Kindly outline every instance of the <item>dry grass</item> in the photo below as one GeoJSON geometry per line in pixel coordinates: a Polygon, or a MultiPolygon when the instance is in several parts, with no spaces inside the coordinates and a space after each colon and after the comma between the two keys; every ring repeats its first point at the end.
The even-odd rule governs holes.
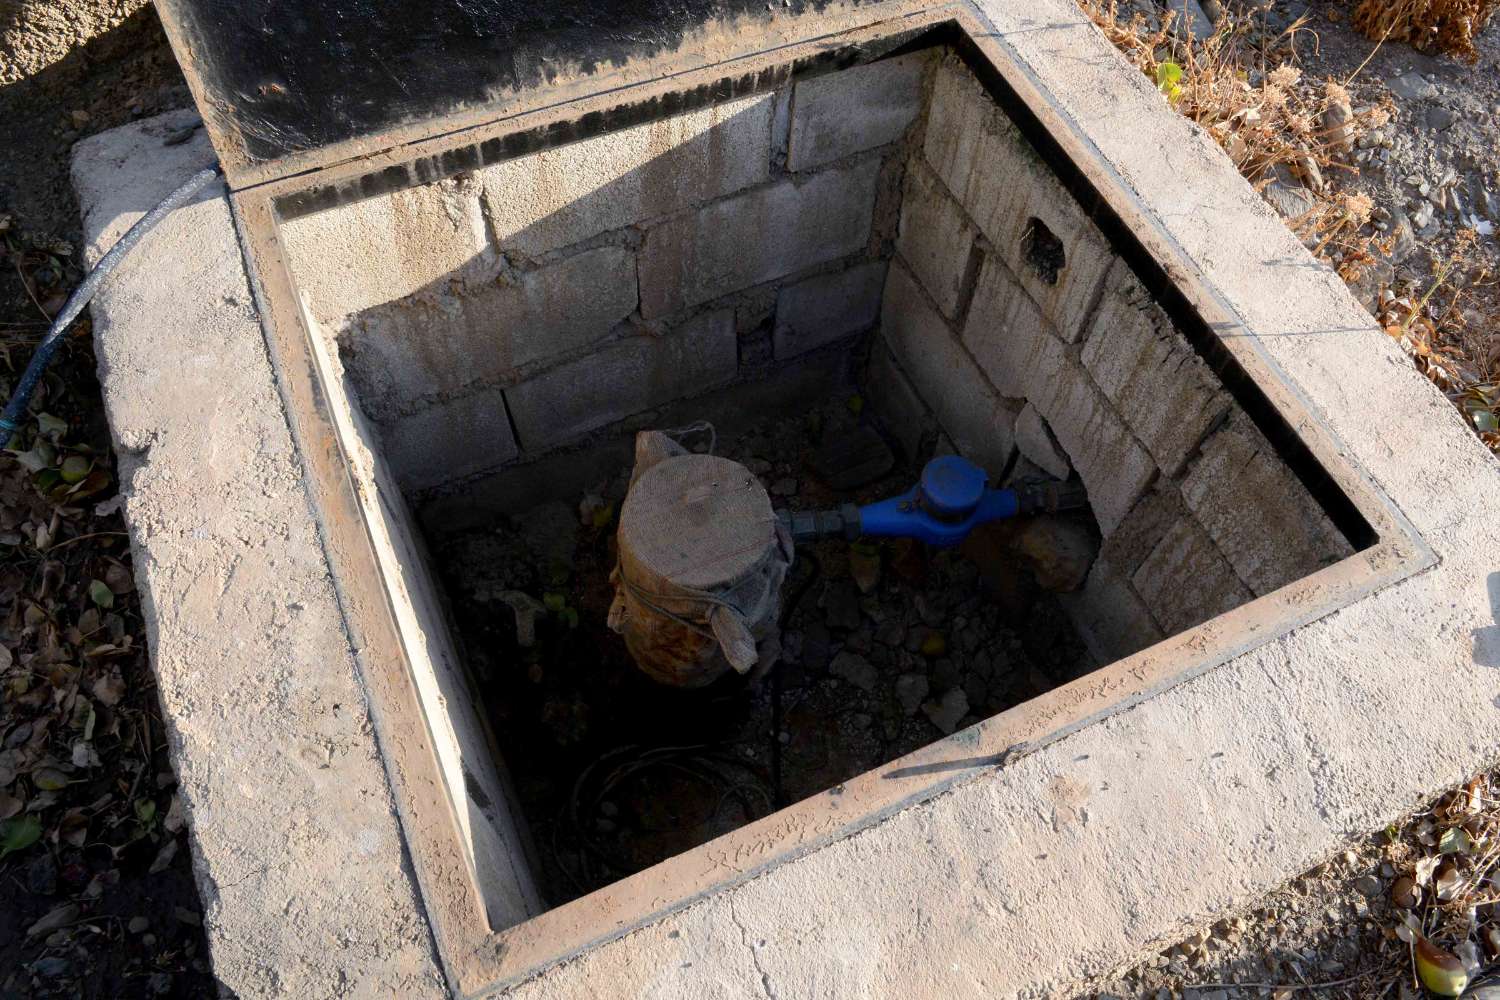
{"type": "Polygon", "coordinates": [[[1492,452],[1500,455],[1500,318],[1495,315],[1496,283],[1486,266],[1476,260],[1477,233],[1467,229],[1460,231],[1453,249],[1436,265],[1424,289],[1412,288],[1399,295],[1391,289],[1383,292],[1378,317],[1387,333],[1399,342],[1417,366],[1457,406],[1492,452]]]}
{"type": "Polygon", "coordinates": [[[1204,128],[1217,141],[1247,178],[1262,187],[1283,169],[1298,178],[1315,196],[1329,193],[1324,171],[1349,169],[1341,160],[1361,134],[1390,120],[1388,108],[1373,108],[1354,114],[1345,88],[1337,82],[1308,82],[1295,64],[1294,42],[1307,26],[1303,18],[1275,37],[1267,38],[1254,18],[1223,13],[1212,36],[1201,41],[1175,29],[1170,11],[1154,31],[1139,13],[1123,17],[1118,0],[1078,0],[1083,10],[1127,58],[1155,83],[1175,109],[1204,128]]]}
{"type": "MultiPolygon", "coordinates": [[[[1345,80],[1306,78],[1297,64],[1296,44],[1312,34],[1305,17],[1273,36],[1263,31],[1261,19],[1226,5],[1210,37],[1200,40],[1175,29],[1170,11],[1154,26],[1138,13],[1123,14],[1119,0],[1078,0],[1079,6],[1115,46],[1154,83],[1174,108],[1201,127],[1222,147],[1245,177],[1262,193],[1273,184],[1284,190],[1304,190],[1311,207],[1287,223],[1294,233],[1351,286],[1369,281],[1371,270],[1390,254],[1396,236],[1377,233],[1369,224],[1377,206],[1364,194],[1345,190],[1341,182],[1358,175],[1348,156],[1361,136],[1392,121],[1391,100],[1354,110],[1345,80]]],[[[1468,231],[1419,287],[1377,289],[1378,320],[1427,376],[1454,402],[1490,449],[1500,455],[1500,323],[1495,313],[1494,283],[1475,257],[1476,234],[1468,231]]],[[[1441,23],[1436,35],[1452,46],[1462,34],[1453,19],[1464,11],[1468,29],[1477,31],[1499,0],[1407,0],[1393,4],[1364,0],[1360,12],[1373,5],[1399,13],[1405,20],[1382,22],[1381,31],[1403,39],[1410,25],[1441,23]]]]}
{"type": "Polygon", "coordinates": [[[1404,42],[1426,53],[1454,55],[1474,63],[1479,57],[1473,39],[1486,25],[1500,4],[1500,0],[1361,0],[1354,12],[1352,22],[1355,29],[1372,39],[1404,42]]]}

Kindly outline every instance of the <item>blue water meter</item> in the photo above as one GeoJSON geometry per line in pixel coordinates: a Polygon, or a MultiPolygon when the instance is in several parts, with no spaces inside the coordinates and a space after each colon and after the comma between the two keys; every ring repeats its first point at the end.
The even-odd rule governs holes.
{"type": "Polygon", "coordinates": [[[1080,485],[1047,480],[1022,483],[1015,489],[990,489],[986,472],[974,463],[956,454],[936,457],[925,466],[917,484],[900,495],[865,506],[845,505],[836,511],[800,512],[777,512],[788,523],[795,541],[810,541],[832,537],[908,537],[940,549],[957,545],[975,528],[984,523],[1041,511],[1053,512],[1083,508],[1087,502],[1080,485]]]}

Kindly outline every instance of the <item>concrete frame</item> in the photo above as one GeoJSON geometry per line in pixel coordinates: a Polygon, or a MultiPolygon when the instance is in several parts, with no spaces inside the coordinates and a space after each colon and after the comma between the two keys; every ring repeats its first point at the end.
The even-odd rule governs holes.
{"type": "MultiPolygon", "coordinates": [[[[233,941],[248,925],[223,898],[236,850],[204,825],[230,777],[198,772],[175,672],[199,607],[178,607],[153,573],[164,561],[160,527],[183,521],[183,511],[151,499],[142,478],[193,419],[180,405],[146,413],[131,397],[142,385],[119,361],[141,337],[125,275],[98,306],[107,405],[122,452],[148,459],[127,463],[127,507],[169,719],[197,834],[196,853],[219,975],[242,996],[267,994],[294,969],[311,996],[346,982],[357,995],[434,992],[439,968],[456,995],[640,994],[746,995],[1047,994],[1112,968],[1189,925],[1225,913],[1487,760],[1500,729],[1491,706],[1500,684],[1471,665],[1500,666],[1499,577],[1482,580],[1500,552],[1492,460],[1328,271],[1310,259],[1204,136],[1170,112],[1065,0],[1047,0],[1020,11],[1002,3],[893,4],[809,22],[811,38],[770,53],[748,53],[598,96],[518,115],[475,136],[534,128],[652,94],[766,72],[802,56],[945,21],[956,25],[991,71],[1019,97],[1152,258],[1372,528],[1379,541],[1348,560],[884,768],[593,895],[492,936],[452,830],[454,807],[439,774],[391,598],[310,340],[295,309],[275,238],[274,199],[309,183],[305,176],[232,194],[248,264],[204,277],[242,298],[255,288],[268,354],[232,382],[243,393],[281,395],[280,434],[300,459],[306,506],[296,536],[320,538],[331,600],[352,653],[315,669],[338,672],[374,725],[351,738],[398,824],[410,862],[370,883],[390,911],[428,930],[402,937],[411,955],[399,971],[327,943],[361,938],[374,916],[332,905],[313,884],[341,877],[337,867],[288,855],[290,880],[262,888],[311,896],[304,931],[250,957],[233,941]],[[1384,716],[1406,722],[1407,745],[1390,740],[1384,716]],[[1406,643],[1420,644],[1422,673],[1413,677],[1406,643]],[[1358,712],[1344,712],[1339,693],[1358,700],[1358,712]],[[1351,371],[1350,359],[1387,361],[1351,371]]],[[[88,195],[90,167],[79,159],[93,255],[119,231],[120,202],[88,195]]],[[[410,146],[313,176],[344,177],[470,141],[468,133],[410,146]]],[[[205,224],[232,240],[223,210],[205,224]]]]}

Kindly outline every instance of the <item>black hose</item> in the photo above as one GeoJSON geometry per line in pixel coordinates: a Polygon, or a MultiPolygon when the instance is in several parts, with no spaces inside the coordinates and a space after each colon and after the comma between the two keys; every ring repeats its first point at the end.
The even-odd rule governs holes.
{"type": "MultiPolygon", "coordinates": [[[[773,666],[771,679],[772,737],[770,747],[774,808],[778,810],[786,806],[783,783],[781,734],[783,723],[783,682],[781,669],[773,666]]],[[[809,551],[804,551],[799,558],[810,564],[810,571],[807,576],[790,594],[783,607],[778,625],[780,631],[784,633],[802,600],[821,576],[821,562],[809,551]]]]}
{"type": "Polygon", "coordinates": [[[68,299],[34,352],[9,402],[0,416],[0,442],[8,441],[18,430],[31,398],[63,340],[63,334],[88,304],[104,279],[156,224],[172,211],[183,204],[201,188],[220,174],[218,166],[201,170],[173,191],[139,220],[116,242],[68,299]]]}

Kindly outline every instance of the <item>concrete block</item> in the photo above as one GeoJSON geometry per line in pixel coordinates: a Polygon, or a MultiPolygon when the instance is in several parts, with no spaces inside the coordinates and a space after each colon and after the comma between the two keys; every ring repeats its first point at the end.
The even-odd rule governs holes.
{"type": "Polygon", "coordinates": [[[999,261],[987,259],[980,275],[964,332],[964,342],[986,375],[1003,395],[1027,399],[1046,423],[1085,484],[1097,522],[1106,536],[1117,526],[1157,474],[1155,462],[1130,433],[1124,421],[1092,381],[1075,355],[1076,351],[1046,331],[1034,305],[999,261]]]}
{"type": "Polygon", "coordinates": [[[834,273],[817,275],[779,290],[775,304],[774,354],[777,359],[789,358],[873,326],[879,318],[887,265],[884,261],[875,261],[834,273]]]}
{"type": "Polygon", "coordinates": [[[926,404],[936,413],[940,426],[951,437],[959,453],[982,465],[993,477],[1001,474],[1012,455],[1015,415],[981,372],[936,309],[927,301],[914,278],[898,264],[890,269],[885,291],[882,332],[894,356],[926,404]]]}
{"type": "Polygon", "coordinates": [[[483,187],[483,203],[500,249],[533,255],[578,242],[591,236],[671,213],[766,181],[769,177],[773,96],[767,94],[731,101],[497,164],[477,172],[483,187]]]}
{"type": "Polygon", "coordinates": [[[1114,254],[1087,215],[968,70],[952,58],[938,65],[924,149],[927,160],[1065,340],[1075,343],[1082,333],[1114,254]]]}
{"type": "Polygon", "coordinates": [[[1003,264],[993,258],[987,258],[981,268],[963,330],[963,341],[1001,395],[1016,398],[1026,398],[1036,385],[1038,374],[1055,369],[1062,363],[1066,350],[1064,345],[1048,332],[1040,311],[1003,264]]]}
{"type": "Polygon", "coordinates": [[[1103,535],[1111,534],[1157,476],[1157,470],[1149,455],[1130,434],[1124,424],[1078,364],[1070,361],[1059,370],[1049,394],[1032,399],[1070,458],[1086,488],[1093,513],[1103,535]]]}
{"type": "Polygon", "coordinates": [[[733,378],[737,369],[737,348],[733,310],[725,309],[703,315],[665,337],[631,337],[506,390],[520,444],[528,453],[566,442],[593,429],[680,397],[697,394],[733,378]]]}
{"type": "Polygon", "coordinates": [[[1035,406],[1028,403],[1018,417],[1015,430],[1016,443],[1021,454],[1050,476],[1059,479],[1067,479],[1072,470],[1071,462],[1051,431],[1045,420],[1035,406]]]}
{"type": "Polygon", "coordinates": [[[1177,475],[1211,428],[1222,419],[1232,402],[1214,375],[1122,261],[1116,261],[1080,357],[1087,369],[1167,475],[1177,475]]]}
{"type": "Polygon", "coordinates": [[[279,232],[298,288],[319,320],[331,321],[426,290],[438,290],[473,265],[486,266],[495,259],[487,238],[476,184],[470,179],[450,179],[385,195],[285,222],[279,232]]]}
{"type": "Polygon", "coordinates": [[[517,275],[488,276],[439,295],[381,305],[353,318],[339,333],[340,353],[366,414],[387,421],[438,395],[456,393],[473,383],[511,376],[516,369],[566,354],[605,337],[618,323],[637,309],[635,255],[620,247],[608,246],[586,251],[552,265],[517,275]]]}
{"type": "Polygon", "coordinates": [[[500,388],[489,388],[452,401],[437,404],[381,429],[384,457],[390,463],[396,479],[404,491],[416,491],[443,485],[498,466],[517,457],[518,449],[500,388]]]}
{"type": "Polygon", "coordinates": [[[863,249],[869,241],[879,163],[871,161],[853,167],[821,172],[803,181],[791,180],[745,193],[669,219],[647,232],[640,263],[641,311],[647,319],[665,316],[729,293],[778,278],[816,264],[841,258],[863,249]]]}
{"type": "Polygon", "coordinates": [[[1257,595],[1265,594],[1352,554],[1352,549],[1304,487],[1273,451],[1270,444],[1244,415],[1237,414],[1204,442],[1202,451],[1181,483],[1185,502],[1239,576],[1257,595]]]}
{"type": "Polygon", "coordinates": [[[1083,586],[1078,592],[1057,595],[1059,602],[1071,619],[1089,651],[1100,665],[1126,657],[1159,641],[1165,637],[1144,602],[1132,587],[1127,574],[1101,557],[1095,561],[1083,586]]]}
{"type": "Polygon", "coordinates": [[[932,423],[929,409],[914,386],[895,360],[883,338],[878,337],[872,346],[863,386],[867,402],[880,417],[901,448],[905,459],[912,460],[919,455],[922,442],[932,423]]]}
{"type": "Polygon", "coordinates": [[[918,160],[908,171],[897,245],[898,251],[946,317],[951,320],[959,318],[980,259],[975,241],[978,234],[964,210],[951,196],[938,178],[918,160]]]}
{"type": "Polygon", "coordinates": [[[1172,481],[1158,479],[1155,487],[1146,493],[1112,531],[1104,537],[1101,547],[1101,558],[1108,562],[1119,572],[1127,576],[1134,573],[1157,546],[1161,540],[1178,522],[1191,516],[1183,502],[1178,486],[1172,481]]]}
{"type": "Polygon", "coordinates": [[[1174,525],[1131,577],[1132,584],[1166,634],[1175,634],[1243,604],[1253,596],[1240,580],[1204,530],[1192,518],[1184,518],[1174,525]]]}
{"type": "Polygon", "coordinates": [[[932,60],[924,53],[914,53],[798,82],[794,88],[788,168],[798,172],[900,139],[920,111],[923,73],[932,60]]]}

